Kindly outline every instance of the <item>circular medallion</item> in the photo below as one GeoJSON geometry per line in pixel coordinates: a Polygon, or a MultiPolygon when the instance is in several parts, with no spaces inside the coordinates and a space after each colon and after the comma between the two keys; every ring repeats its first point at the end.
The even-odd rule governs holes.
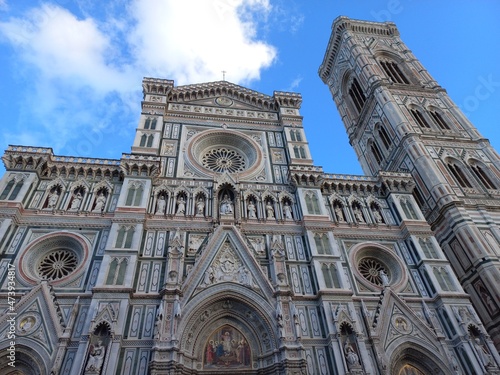
{"type": "Polygon", "coordinates": [[[17,322],[18,322],[17,327],[17,333],[22,336],[27,335],[39,328],[41,321],[36,313],[31,312],[27,312],[18,317],[17,322]]]}
{"type": "Polygon", "coordinates": [[[383,286],[383,281],[381,275],[381,271],[388,275],[388,270],[381,262],[374,258],[367,257],[361,259],[358,264],[358,269],[361,274],[365,279],[371,283],[379,286],[383,286]]]}
{"type": "Polygon", "coordinates": [[[232,105],[234,101],[229,98],[225,97],[217,97],[215,100],[215,101],[219,106],[228,107],[232,105]]]}
{"type": "Polygon", "coordinates": [[[50,252],[43,257],[39,263],[37,269],[38,273],[41,278],[48,279],[53,281],[58,280],[68,275],[76,269],[78,265],[78,260],[76,254],[72,251],[68,249],[59,249],[50,252]]]}

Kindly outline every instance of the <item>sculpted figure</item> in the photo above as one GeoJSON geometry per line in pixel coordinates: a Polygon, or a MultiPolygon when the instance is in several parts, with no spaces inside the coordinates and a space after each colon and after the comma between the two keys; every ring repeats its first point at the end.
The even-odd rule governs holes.
{"type": "Polygon", "coordinates": [[[98,197],[97,197],[95,206],[93,210],[93,212],[99,212],[103,211],[106,200],[106,196],[101,192],[102,193],[99,193],[98,197]]]}
{"type": "Polygon", "coordinates": [[[158,199],[156,212],[154,213],[160,214],[164,213],[166,204],[165,198],[162,194],[158,199]]]}
{"type": "Polygon", "coordinates": [[[223,198],[221,202],[220,209],[220,213],[225,215],[232,214],[233,212],[233,207],[231,199],[229,198],[227,194],[224,194],[223,198]]]}
{"type": "Polygon", "coordinates": [[[274,218],[274,209],[270,201],[267,201],[266,205],[266,209],[267,217],[270,218],[274,218]]]}
{"type": "Polygon", "coordinates": [[[283,210],[285,219],[292,219],[292,211],[291,207],[288,202],[285,202],[285,204],[283,210]]]}
{"type": "Polygon", "coordinates": [[[97,344],[93,347],[90,353],[86,368],[85,369],[87,370],[98,371],[99,374],[104,360],[105,350],[104,346],[102,346],[102,341],[99,340],[97,344]]]}
{"type": "Polygon", "coordinates": [[[254,201],[249,201],[248,206],[248,217],[251,218],[256,218],[256,208],[253,202],[254,201]]]}
{"type": "Polygon", "coordinates": [[[177,203],[177,214],[185,214],[185,202],[183,197],[182,196],[178,198],[177,203]]]}
{"type": "Polygon", "coordinates": [[[50,208],[55,208],[56,205],[59,198],[59,195],[57,190],[54,190],[53,192],[49,194],[48,205],[47,207],[50,208]]]}
{"type": "Polygon", "coordinates": [[[204,214],[205,203],[204,202],[202,198],[200,197],[197,202],[196,205],[196,215],[199,216],[203,216],[204,214]]]}

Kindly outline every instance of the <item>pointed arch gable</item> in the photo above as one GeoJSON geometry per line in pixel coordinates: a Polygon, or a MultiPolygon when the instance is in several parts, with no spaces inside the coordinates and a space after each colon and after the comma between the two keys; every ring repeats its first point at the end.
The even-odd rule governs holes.
{"type": "MultiPolygon", "coordinates": [[[[274,290],[267,276],[263,272],[259,264],[253,254],[254,250],[250,248],[246,240],[236,228],[219,226],[216,230],[207,243],[202,254],[194,267],[188,275],[183,285],[182,291],[187,305],[191,299],[203,289],[209,289],[206,287],[200,288],[207,272],[215,260],[226,243],[229,243],[231,250],[239,259],[244,267],[246,267],[252,276],[253,286],[245,286],[244,289],[251,289],[263,296],[273,296],[274,290]]],[[[234,284],[230,283],[224,285],[234,284]]],[[[220,282],[218,285],[224,282],[220,282]]]]}

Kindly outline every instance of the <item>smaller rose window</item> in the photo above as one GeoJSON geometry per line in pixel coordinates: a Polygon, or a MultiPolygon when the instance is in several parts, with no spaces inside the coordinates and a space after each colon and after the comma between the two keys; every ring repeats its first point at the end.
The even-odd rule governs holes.
{"type": "Polygon", "coordinates": [[[230,173],[241,172],[246,169],[246,163],[244,157],[234,150],[229,149],[220,147],[220,148],[210,150],[203,155],[201,159],[202,165],[206,168],[218,173],[226,172],[230,173]]]}
{"type": "Polygon", "coordinates": [[[40,277],[54,281],[64,278],[76,269],[78,265],[78,259],[75,253],[66,249],[58,249],[60,250],[55,250],[45,255],[38,264],[37,270],[40,277]]]}
{"type": "Polygon", "coordinates": [[[384,283],[381,276],[381,272],[385,273],[386,275],[390,275],[385,265],[384,265],[379,261],[375,258],[365,257],[360,260],[358,264],[358,269],[361,275],[368,281],[373,284],[380,286],[384,285],[384,283]]]}

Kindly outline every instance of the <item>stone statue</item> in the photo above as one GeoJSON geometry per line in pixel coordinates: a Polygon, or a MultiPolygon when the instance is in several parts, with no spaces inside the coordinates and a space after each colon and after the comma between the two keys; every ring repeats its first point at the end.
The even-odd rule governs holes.
{"type": "Polygon", "coordinates": [[[383,221],[383,219],[378,209],[376,208],[374,208],[373,211],[374,216],[377,223],[382,223],[383,221]]]}
{"type": "Polygon", "coordinates": [[[95,208],[94,206],[93,212],[100,212],[104,210],[104,206],[106,202],[106,196],[101,192],[96,199],[95,208]]]}
{"type": "Polygon", "coordinates": [[[267,219],[268,218],[274,218],[274,209],[270,201],[267,201],[266,206],[267,219]]]}
{"type": "Polygon", "coordinates": [[[204,213],[205,203],[201,197],[200,197],[197,202],[196,205],[196,215],[199,216],[204,216],[204,213]]]}
{"type": "Polygon", "coordinates": [[[231,200],[226,193],[225,193],[221,202],[220,209],[220,213],[224,215],[234,214],[233,213],[233,205],[231,200]]]}
{"type": "Polygon", "coordinates": [[[344,222],[344,218],[341,206],[338,206],[338,204],[335,208],[335,212],[337,219],[338,222],[344,222]]]}
{"type": "Polygon", "coordinates": [[[88,370],[95,371],[98,373],[100,373],[102,365],[103,365],[105,353],[105,348],[102,344],[102,340],[99,340],[96,345],[92,347],[87,364],[85,370],[88,370]]]}
{"type": "Polygon", "coordinates": [[[55,208],[56,205],[59,198],[59,195],[57,190],[54,190],[53,192],[49,194],[48,203],[48,208],[55,208]]]}
{"type": "Polygon", "coordinates": [[[181,196],[180,196],[177,201],[177,209],[176,214],[185,214],[185,201],[183,197],[181,196]]]}
{"type": "Polygon", "coordinates": [[[476,350],[482,364],[486,367],[493,364],[491,355],[490,354],[487,350],[481,343],[480,339],[477,336],[474,340],[473,338],[473,344],[476,350]]]}
{"type": "Polygon", "coordinates": [[[363,215],[359,207],[355,207],[354,210],[354,214],[357,221],[363,223],[364,221],[363,215]]]}
{"type": "Polygon", "coordinates": [[[344,348],[345,352],[345,355],[348,366],[350,368],[354,366],[359,366],[359,357],[350,344],[346,344],[344,348]]]}
{"type": "Polygon", "coordinates": [[[81,202],[82,200],[82,195],[78,192],[74,198],[71,203],[70,210],[78,210],[81,202]]]}
{"type": "Polygon", "coordinates": [[[285,202],[285,204],[283,208],[283,211],[285,219],[293,219],[291,206],[290,206],[288,202],[285,202]]]}
{"type": "Polygon", "coordinates": [[[249,201],[248,206],[248,217],[251,218],[256,218],[256,208],[254,203],[252,202],[254,201],[249,201]]]}
{"type": "Polygon", "coordinates": [[[383,286],[385,286],[389,285],[389,278],[387,274],[384,270],[380,270],[379,273],[380,278],[383,286]]]}
{"type": "Polygon", "coordinates": [[[159,214],[163,214],[165,210],[166,202],[165,198],[162,194],[158,199],[156,212],[154,213],[159,214]]]}

